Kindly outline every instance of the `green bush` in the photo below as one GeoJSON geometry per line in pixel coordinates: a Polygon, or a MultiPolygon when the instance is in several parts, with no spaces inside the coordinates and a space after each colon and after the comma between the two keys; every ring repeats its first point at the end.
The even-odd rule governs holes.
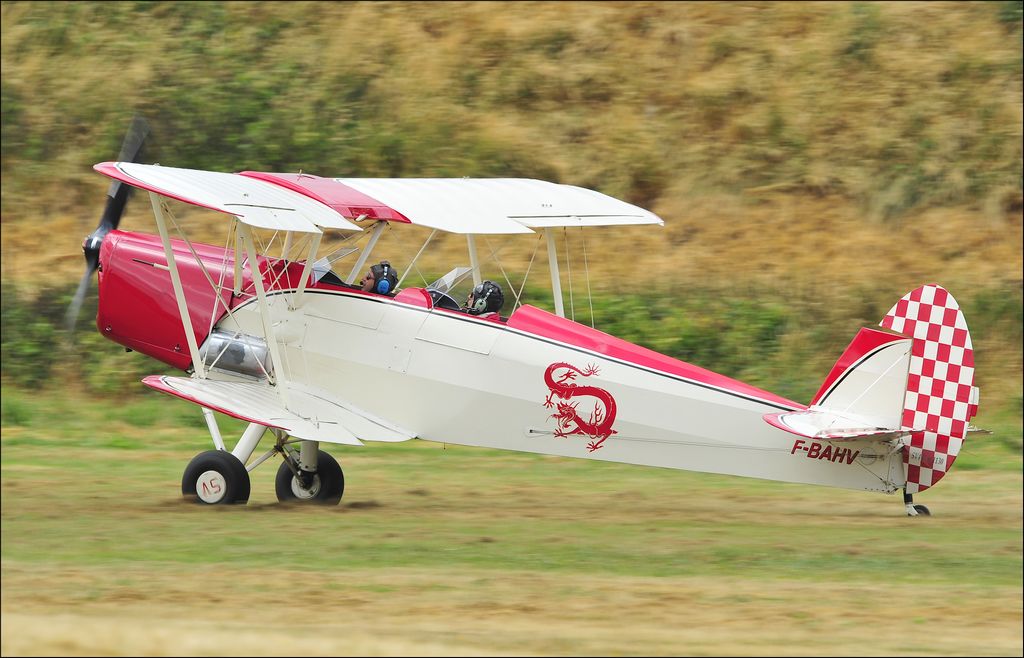
{"type": "Polygon", "coordinates": [[[45,291],[32,300],[15,287],[5,283],[0,285],[0,333],[2,337],[2,348],[0,352],[4,378],[28,386],[39,384],[49,379],[53,368],[59,357],[60,346],[58,342],[59,331],[52,315],[47,313],[52,307],[44,301],[55,291],[45,291]]]}
{"type": "Polygon", "coordinates": [[[33,411],[25,402],[20,395],[12,391],[6,391],[0,399],[0,422],[5,426],[24,426],[29,425],[34,417],[33,411]]]}
{"type": "Polygon", "coordinates": [[[998,17],[1000,22],[1006,24],[1011,25],[1020,24],[1024,18],[1024,0],[1003,0],[997,3],[998,7],[998,17]]]}
{"type": "Polygon", "coordinates": [[[126,356],[124,348],[102,337],[89,320],[97,314],[95,289],[83,304],[74,333],[69,333],[65,324],[65,315],[75,290],[74,283],[64,287],[48,287],[32,295],[5,281],[0,298],[2,309],[2,376],[5,381],[24,387],[51,385],[57,382],[82,384],[87,391],[110,395],[129,394],[138,391],[140,379],[145,375],[166,372],[169,367],[143,355],[126,356]]]}

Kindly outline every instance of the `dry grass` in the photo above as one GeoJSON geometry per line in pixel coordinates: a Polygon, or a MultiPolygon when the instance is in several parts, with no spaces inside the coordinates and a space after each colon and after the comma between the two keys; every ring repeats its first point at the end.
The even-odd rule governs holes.
{"type": "Polygon", "coordinates": [[[244,571],[225,566],[183,574],[127,569],[30,568],[26,565],[4,565],[3,655],[373,655],[931,655],[1021,655],[1021,598],[1008,591],[996,598],[967,584],[957,587],[922,584],[894,586],[799,582],[758,583],[742,579],[606,577],[599,574],[577,574],[572,577],[488,571],[392,569],[327,572],[313,568],[314,576],[292,571],[244,571]]]}

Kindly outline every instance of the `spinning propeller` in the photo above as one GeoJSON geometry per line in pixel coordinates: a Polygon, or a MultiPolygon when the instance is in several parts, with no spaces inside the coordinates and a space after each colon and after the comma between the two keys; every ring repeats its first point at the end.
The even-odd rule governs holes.
{"type": "MultiPolygon", "coordinates": [[[[119,224],[132,188],[120,181],[111,182],[108,192],[106,205],[96,229],[86,237],[83,243],[83,250],[86,262],[86,268],[66,315],[66,323],[68,331],[73,331],[80,309],[88,290],[93,273],[98,269],[100,246],[105,236],[112,230],[116,230],[119,224]]],[[[137,162],[141,159],[144,143],[149,131],[148,123],[140,116],[136,115],[133,119],[122,145],[118,158],[118,162],[137,162]]]]}

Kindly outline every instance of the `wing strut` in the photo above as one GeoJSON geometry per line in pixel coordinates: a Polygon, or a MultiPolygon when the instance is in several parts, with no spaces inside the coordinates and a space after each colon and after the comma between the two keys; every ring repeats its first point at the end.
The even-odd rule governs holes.
{"type": "Polygon", "coordinates": [[[241,236],[237,229],[238,221],[238,217],[232,217],[232,227],[235,231],[234,236],[234,280],[233,293],[236,297],[241,294],[242,274],[243,249],[241,236]]]}
{"type": "Polygon", "coordinates": [[[252,279],[256,292],[266,340],[274,363],[279,365],[276,374],[276,387],[284,407],[288,409],[288,399],[286,381],[284,374],[284,365],[273,328],[262,277],[252,236],[252,228],[244,222],[238,222],[239,234],[246,248],[252,274],[252,279]]]}
{"type": "Polygon", "coordinates": [[[293,231],[286,231],[284,243],[281,256],[282,260],[288,260],[293,240],[293,231]]]}
{"type": "Polygon", "coordinates": [[[369,240],[345,281],[348,284],[353,284],[361,272],[366,261],[375,246],[377,241],[386,227],[388,222],[379,219],[374,226],[369,240]]]}
{"type": "Polygon", "coordinates": [[[565,317],[558,265],[557,250],[553,228],[549,227],[544,229],[545,234],[547,241],[547,247],[553,294],[556,314],[561,317],[565,317]]]}
{"type": "Polygon", "coordinates": [[[474,234],[468,233],[466,236],[474,286],[479,285],[482,280],[478,255],[476,247],[475,238],[474,234]]]}
{"type": "Polygon", "coordinates": [[[311,279],[311,271],[323,234],[313,234],[308,255],[303,270],[297,291],[294,298],[293,308],[297,308],[301,306],[303,294],[306,289],[308,283],[311,279]]]}
{"type": "Polygon", "coordinates": [[[150,196],[154,214],[164,249],[179,311],[185,332],[195,373],[203,380],[206,376],[203,361],[199,354],[197,341],[185,298],[184,293],[170,241],[159,195],[154,192],[150,192],[150,196]]]}

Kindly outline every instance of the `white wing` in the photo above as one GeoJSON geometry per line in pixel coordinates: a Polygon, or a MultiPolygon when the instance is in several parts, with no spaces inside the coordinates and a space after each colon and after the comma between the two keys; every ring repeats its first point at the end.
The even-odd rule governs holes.
{"type": "Polygon", "coordinates": [[[329,399],[326,395],[292,383],[288,384],[289,409],[283,408],[278,392],[263,382],[229,382],[154,375],[144,378],[143,383],[157,390],[237,418],[269,427],[284,429],[293,437],[309,440],[352,445],[361,445],[363,441],[399,442],[414,438],[414,434],[360,410],[342,401],[329,399]]]}
{"type": "Polygon", "coordinates": [[[254,227],[288,231],[319,233],[319,227],[352,230],[362,230],[331,208],[303,194],[274,184],[237,174],[214,172],[121,162],[96,164],[94,170],[131,185],[194,205],[237,216],[239,220],[254,227]]]}
{"type": "Polygon", "coordinates": [[[501,234],[530,233],[532,228],[642,224],[663,224],[662,220],[651,212],[593,190],[532,179],[393,179],[339,178],[334,180],[373,198],[405,215],[412,223],[453,233],[471,234],[501,234]]]}

